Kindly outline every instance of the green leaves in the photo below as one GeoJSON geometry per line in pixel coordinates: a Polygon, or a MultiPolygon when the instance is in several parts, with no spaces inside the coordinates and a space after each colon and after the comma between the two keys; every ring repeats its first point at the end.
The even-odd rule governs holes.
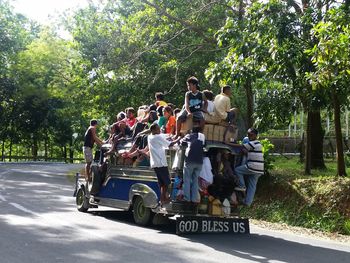
{"type": "MultiPolygon", "coordinates": [[[[312,55],[312,61],[316,68],[315,73],[307,75],[312,82],[315,89],[318,88],[336,89],[336,93],[343,94],[349,92],[349,79],[350,55],[350,37],[349,16],[345,11],[343,7],[337,7],[329,10],[324,21],[322,21],[315,26],[312,32],[313,36],[319,40],[318,44],[306,51],[308,54],[312,55]]],[[[347,101],[347,96],[340,96],[343,102],[347,101]]]]}

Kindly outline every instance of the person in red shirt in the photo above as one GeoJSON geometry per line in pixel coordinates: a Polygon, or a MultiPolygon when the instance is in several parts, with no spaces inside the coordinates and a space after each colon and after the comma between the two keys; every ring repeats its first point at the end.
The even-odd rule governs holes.
{"type": "MultiPolygon", "coordinates": [[[[126,118],[124,120],[126,124],[130,129],[132,131],[134,127],[137,122],[137,120],[135,116],[136,113],[134,108],[130,107],[126,109],[126,118]]],[[[128,132],[127,130],[126,132],[128,132]]]]}

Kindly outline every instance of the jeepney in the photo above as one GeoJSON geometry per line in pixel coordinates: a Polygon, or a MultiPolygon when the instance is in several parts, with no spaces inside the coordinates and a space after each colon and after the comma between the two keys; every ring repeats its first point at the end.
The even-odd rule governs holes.
{"type": "MultiPolygon", "coordinates": [[[[148,166],[150,165],[139,163],[135,166],[135,163],[126,163],[124,158],[121,155],[132,147],[132,141],[125,141],[117,146],[117,152],[111,155],[106,158],[103,153],[110,148],[110,145],[103,145],[100,150],[96,152],[93,164],[91,168],[92,174],[92,182],[88,183],[76,176],[76,203],[77,209],[81,212],[86,212],[91,208],[97,208],[101,206],[111,207],[132,212],[135,223],[144,226],[151,224],[156,224],[169,218],[176,218],[176,229],[177,234],[193,233],[249,233],[249,222],[247,218],[241,218],[239,215],[239,209],[237,205],[230,205],[229,212],[223,213],[220,212],[222,207],[219,207],[219,212],[214,212],[210,202],[200,204],[200,209],[196,206],[190,205],[186,202],[176,200],[176,196],[173,195],[170,204],[163,207],[159,207],[159,202],[160,192],[154,170],[148,166]]],[[[226,151],[231,157],[233,168],[241,159],[240,147],[226,142],[214,140],[207,140],[206,145],[203,150],[207,156],[211,157],[211,160],[215,160],[218,152],[226,151]]],[[[184,162],[184,151],[183,147],[176,147],[167,150],[168,165],[172,181],[170,189],[170,195],[172,195],[176,187],[176,181],[182,178],[182,170],[184,162]]],[[[232,192],[239,200],[241,192],[232,192]]],[[[207,138],[216,139],[210,135],[206,134],[207,138]]]]}

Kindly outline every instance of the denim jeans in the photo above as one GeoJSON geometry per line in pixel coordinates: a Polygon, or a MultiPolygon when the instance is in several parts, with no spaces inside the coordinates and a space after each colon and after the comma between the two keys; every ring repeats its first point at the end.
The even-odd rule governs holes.
{"type": "Polygon", "coordinates": [[[235,172],[239,179],[239,186],[242,187],[246,187],[246,197],[243,203],[249,206],[253,201],[256,189],[256,187],[258,179],[261,175],[253,172],[247,169],[246,165],[242,165],[235,168],[235,172]]]}
{"type": "Polygon", "coordinates": [[[187,201],[197,202],[201,201],[197,198],[199,197],[198,190],[199,192],[198,181],[199,175],[202,169],[202,164],[190,163],[185,162],[184,164],[183,175],[183,183],[184,199],[187,201]]]}

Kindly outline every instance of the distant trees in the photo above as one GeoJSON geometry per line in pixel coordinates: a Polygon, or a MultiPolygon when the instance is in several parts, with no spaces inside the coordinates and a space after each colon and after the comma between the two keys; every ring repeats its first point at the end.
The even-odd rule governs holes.
{"type": "Polygon", "coordinates": [[[105,124],[112,123],[117,112],[131,106],[150,104],[156,91],[164,91],[167,99],[178,106],[182,106],[186,78],[194,74],[200,79],[202,87],[219,92],[219,85],[230,84],[234,86],[234,104],[239,107],[244,120],[243,127],[258,125],[261,130],[288,125],[293,111],[304,111],[307,115],[305,173],[309,174],[313,168],[324,168],[323,151],[323,140],[324,132],[321,123],[320,110],[331,106],[334,110],[336,128],[340,175],[344,175],[345,167],[341,162],[341,133],[339,119],[341,110],[348,102],[349,89],[348,2],[335,6],[332,1],[284,1],[272,0],[263,2],[239,0],[196,1],[182,0],[159,1],[155,0],[111,0],[103,2],[90,2],[89,6],[65,17],[63,23],[73,38],[68,40],[61,39],[53,29],[38,26],[24,17],[14,13],[7,1],[0,1],[0,117],[6,125],[0,126],[0,135],[2,155],[6,149],[11,154],[13,145],[25,145],[24,149],[30,149],[33,156],[42,155],[48,157],[53,154],[72,157],[80,145],[73,143],[81,140],[89,119],[98,117],[105,124]]]}

